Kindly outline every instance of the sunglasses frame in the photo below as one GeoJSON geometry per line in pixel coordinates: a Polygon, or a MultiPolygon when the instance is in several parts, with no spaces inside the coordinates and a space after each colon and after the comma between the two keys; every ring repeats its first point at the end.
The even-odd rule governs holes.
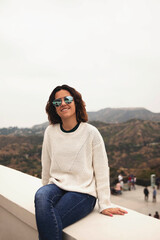
{"type": "Polygon", "coordinates": [[[71,104],[73,100],[74,100],[72,96],[66,96],[62,98],[60,98],[53,100],[52,105],[53,103],[54,107],[58,107],[62,105],[62,99],[64,99],[64,102],[67,104],[71,104]]]}

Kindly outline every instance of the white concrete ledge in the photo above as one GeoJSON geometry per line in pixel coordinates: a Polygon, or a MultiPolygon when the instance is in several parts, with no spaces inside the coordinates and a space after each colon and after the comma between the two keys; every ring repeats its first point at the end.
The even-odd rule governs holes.
{"type": "MultiPolygon", "coordinates": [[[[41,180],[32,176],[23,173],[0,165],[0,239],[5,240],[33,240],[38,239],[38,235],[35,220],[34,211],[34,195],[38,188],[41,187],[41,180]]],[[[141,214],[127,208],[128,214],[124,216],[118,216],[110,217],[99,214],[97,207],[92,213],[85,218],[70,226],[64,229],[64,240],[115,240],[119,239],[126,240],[130,239],[131,240],[160,240],[160,220],[141,214]]]]}

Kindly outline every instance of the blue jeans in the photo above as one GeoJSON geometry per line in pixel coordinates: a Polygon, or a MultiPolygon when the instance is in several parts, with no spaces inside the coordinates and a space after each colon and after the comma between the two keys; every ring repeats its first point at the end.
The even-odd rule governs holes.
{"type": "Polygon", "coordinates": [[[93,196],[86,194],[75,192],[66,191],[61,189],[54,184],[49,184],[42,187],[36,192],[35,199],[35,208],[37,227],[39,234],[39,240],[62,240],[62,229],[70,225],[83,218],[87,215],[92,211],[94,207],[97,199],[93,196]]]}

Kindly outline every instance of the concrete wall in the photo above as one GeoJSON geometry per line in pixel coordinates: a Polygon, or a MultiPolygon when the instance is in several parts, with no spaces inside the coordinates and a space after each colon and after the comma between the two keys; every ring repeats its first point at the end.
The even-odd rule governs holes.
{"type": "Polygon", "coordinates": [[[25,240],[32,239],[38,239],[38,235],[36,229],[35,229],[27,224],[5,209],[1,207],[0,208],[0,239],[3,240],[16,240],[21,239],[25,240]]]}
{"type": "MultiPolygon", "coordinates": [[[[38,235],[35,221],[34,210],[34,196],[36,191],[41,185],[41,180],[32,176],[23,173],[0,165],[0,240],[33,240],[38,239],[38,235]]],[[[124,216],[120,216],[108,217],[98,213],[97,205],[93,212],[85,218],[70,226],[64,229],[64,233],[63,240],[121,240],[134,240],[160,240],[160,220],[138,213],[127,208],[128,214],[124,216]]]]}

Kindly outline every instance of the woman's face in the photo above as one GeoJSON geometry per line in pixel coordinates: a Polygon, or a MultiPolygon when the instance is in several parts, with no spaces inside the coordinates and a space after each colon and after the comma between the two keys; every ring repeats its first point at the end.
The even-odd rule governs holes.
{"type": "Polygon", "coordinates": [[[70,120],[69,119],[72,121],[73,119],[75,122],[76,118],[76,109],[74,100],[69,104],[65,103],[64,98],[64,97],[69,96],[71,96],[70,92],[66,90],[61,90],[57,92],[56,91],[55,98],[55,99],[59,99],[59,97],[62,101],[62,104],[58,107],[56,107],[56,111],[57,113],[60,117],[62,121],[62,122],[66,120],[70,120]]]}

